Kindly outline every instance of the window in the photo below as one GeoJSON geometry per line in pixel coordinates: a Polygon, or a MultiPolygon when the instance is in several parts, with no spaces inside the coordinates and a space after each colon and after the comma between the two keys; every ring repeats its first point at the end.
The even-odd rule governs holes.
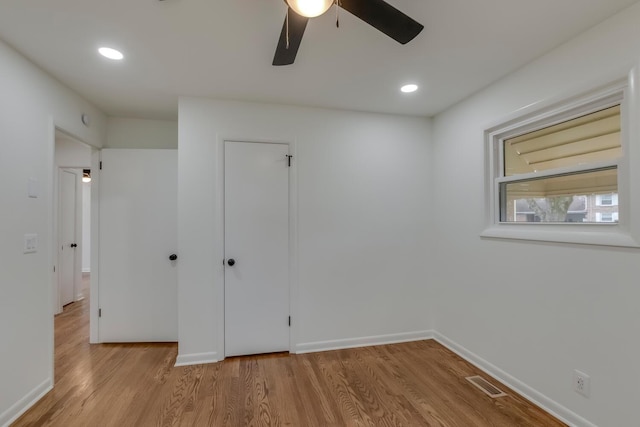
{"type": "Polygon", "coordinates": [[[499,180],[500,222],[542,222],[561,223],[608,222],[596,220],[596,216],[591,214],[592,206],[585,201],[594,195],[598,206],[611,206],[613,202],[613,192],[617,193],[617,161],[622,156],[620,132],[620,104],[499,141],[502,154],[501,162],[502,176],[499,180]]]}
{"type": "Polygon", "coordinates": [[[630,150],[640,139],[640,125],[630,118],[640,116],[640,88],[634,81],[640,81],[640,62],[629,77],[581,96],[567,96],[563,99],[536,103],[518,110],[498,124],[485,130],[486,212],[487,226],[481,233],[481,237],[634,247],[640,247],[640,215],[635,213],[640,211],[640,177],[640,150],[630,150]]]}
{"type": "Polygon", "coordinates": [[[602,206],[612,205],[613,204],[612,195],[608,194],[610,195],[601,195],[597,196],[597,205],[602,206]]]}
{"type": "Polygon", "coordinates": [[[596,222],[609,222],[609,223],[618,221],[618,217],[617,213],[613,212],[596,212],[596,222]]]}
{"type": "Polygon", "coordinates": [[[609,194],[597,195],[596,198],[596,205],[599,206],[617,206],[618,204],[618,195],[614,193],[615,194],[609,194]]]}

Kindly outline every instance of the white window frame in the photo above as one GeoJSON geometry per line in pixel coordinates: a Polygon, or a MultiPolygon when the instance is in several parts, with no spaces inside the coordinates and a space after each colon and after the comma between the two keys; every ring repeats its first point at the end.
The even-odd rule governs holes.
{"type": "Polygon", "coordinates": [[[629,149],[640,144],[640,90],[637,86],[640,82],[640,64],[628,73],[628,77],[581,95],[567,96],[523,108],[485,130],[485,163],[486,227],[480,236],[486,238],[509,239],[629,247],[640,247],[640,150],[629,149]],[[619,223],[533,223],[501,222],[499,186],[504,182],[525,180],[613,166],[618,167],[619,223]],[[503,141],[513,137],[595,112],[617,104],[621,105],[621,135],[622,157],[614,161],[593,163],[586,167],[572,167],[506,177],[500,167],[503,156],[503,141]]]}

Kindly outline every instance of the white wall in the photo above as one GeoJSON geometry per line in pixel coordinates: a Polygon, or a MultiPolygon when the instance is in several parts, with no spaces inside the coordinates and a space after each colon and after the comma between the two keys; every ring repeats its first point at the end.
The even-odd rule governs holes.
{"type": "Polygon", "coordinates": [[[2,200],[2,220],[0,226],[2,241],[0,248],[0,278],[0,425],[4,425],[51,385],[53,377],[52,251],[52,198],[54,167],[54,125],[95,146],[101,146],[106,126],[106,119],[99,111],[68,89],[48,76],[5,44],[0,41],[0,94],[0,196],[2,200]],[[34,254],[23,254],[23,237],[25,233],[38,233],[38,252],[34,254]],[[27,198],[27,182],[30,177],[37,179],[39,194],[37,198],[27,198]],[[81,113],[88,113],[92,119],[89,129],[81,124],[81,113]]]}
{"type": "Polygon", "coordinates": [[[294,311],[298,347],[291,350],[334,345],[336,340],[429,330],[430,303],[427,298],[428,270],[425,258],[430,242],[427,230],[430,215],[428,183],[430,122],[426,119],[307,108],[183,98],[179,108],[179,330],[179,352],[182,360],[220,359],[218,298],[223,276],[222,255],[217,249],[222,238],[222,230],[216,228],[219,198],[218,189],[218,141],[229,137],[247,140],[280,140],[296,142],[295,165],[297,169],[299,288],[297,316],[294,311]]]}
{"type": "Polygon", "coordinates": [[[122,148],[151,149],[174,149],[178,148],[178,122],[174,121],[154,120],[127,118],[118,118],[110,117],[108,120],[105,148],[122,148]]]}
{"type": "MultiPolygon", "coordinates": [[[[594,424],[608,427],[638,425],[637,406],[640,401],[640,390],[636,385],[640,380],[640,341],[637,336],[640,329],[640,287],[638,283],[640,252],[633,250],[514,241],[484,240],[478,236],[485,226],[484,161],[483,129],[523,107],[565,93],[583,91],[624,76],[640,57],[640,3],[628,9],[435,118],[434,123],[434,148],[436,187],[435,202],[444,209],[434,223],[438,267],[432,297],[437,303],[435,330],[520,381],[594,424]],[[591,376],[591,397],[587,399],[572,391],[572,371],[577,368],[591,376]]],[[[584,425],[587,421],[573,418],[577,424],[584,425]]]]}
{"type": "Polygon", "coordinates": [[[55,163],[57,167],[86,168],[90,168],[91,164],[91,147],[81,143],[72,140],[58,134],[55,141],[55,163]]]}

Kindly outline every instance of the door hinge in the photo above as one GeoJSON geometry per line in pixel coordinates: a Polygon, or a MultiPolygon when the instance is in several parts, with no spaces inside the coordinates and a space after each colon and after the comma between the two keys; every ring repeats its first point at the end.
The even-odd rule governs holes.
{"type": "Polygon", "coordinates": [[[99,164],[99,169],[102,170],[103,166],[102,161],[100,161],[99,164]]]}
{"type": "Polygon", "coordinates": [[[101,317],[101,307],[98,311],[98,316],[101,317]]]}
{"type": "Polygon", "coordinates": [[[288,319],[288,325],[291,326],[291,316],[289,316],[288,319]]]}
{"type": "Polygon", "coordinates": [[[291,159],[294,157],[291,155],[284,155],[287,157],[288,163],[288,167],[291,167],[291,159]]]}
{"type": "Polygon", "coordinates": [[[56,268],[54,265],[53,267],[53,271],[55,274],[56,270],[56,268]]]}

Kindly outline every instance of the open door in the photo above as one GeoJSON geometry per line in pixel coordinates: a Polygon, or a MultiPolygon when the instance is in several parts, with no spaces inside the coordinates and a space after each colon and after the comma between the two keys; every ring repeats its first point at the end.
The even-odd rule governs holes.
{"type": "Polygon", "coordinates": [[[177,260],[172,259],[177,247],[177,150],[133,149],[103,149],[101,153],[99,220],[99,342],[148,342],[177,341],[177,260]]]}

